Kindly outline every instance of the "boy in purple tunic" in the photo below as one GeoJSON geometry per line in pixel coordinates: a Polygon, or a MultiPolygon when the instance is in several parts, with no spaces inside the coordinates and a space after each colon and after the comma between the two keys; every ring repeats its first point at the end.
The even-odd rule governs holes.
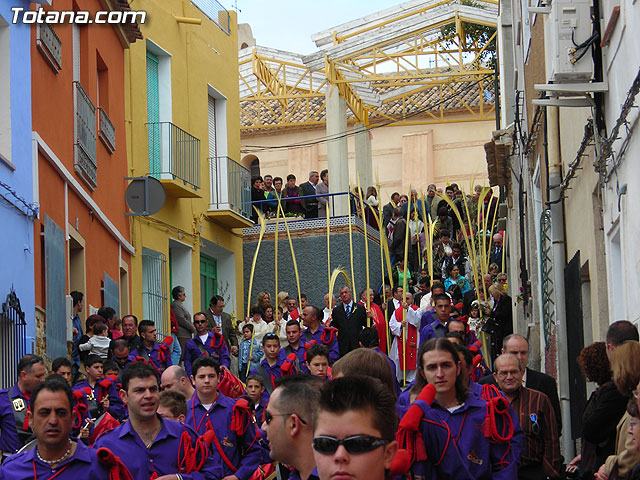
{"type": "Polygon", "coordinates": [[[411,469],[414,475],[429,479],[515,480],[517,476],[520,448],[512,448],[512,439],[515,426],[507,419],[512,417],[496,415],[498,410],[508,411],[508,404],[502,396],[487,401],[469,392],[469,383],[455,346],[446,338],[434,338],[423,344],[419,351],[419,369],[429,385],[423,390],[402,420],[399,436],[403,435],[403,427],[416,412],[415,405],[419,408],[420,415],[417,439],[424,442],[426,457],[415,458],[411,469]],[[422,398],[426,388],[435,392],[429,400],[422,398]],[[490,419],[485,418],[489,411],[497,423],[492,429],[490,419]],[[502,428],[502,420],[506,420],[506,428],[502,428]]]}
{"type": "Polygon", "coordinates": [[[230,367],[230,357],[228,349],[223,337],[220,333],[208,330],[208,321],[204,312],[199,312],[193,315],[193,322],[196,332],[194,337],[186,342],[184,356],[184,365],[187,375],[191,376],[191,366],[194,360],[201,356],[209,356],[218,362],[219,364],[228,368],[230,367]]]}
{"type": "MultiPolygon", "coordinates": [[[[223,476],[213,452],[205,459],[200,458],[199,464],[193,472],[185,466],[185,452],[195,444],[197,436],[193,430],[186,425],[162,418],[157,412],[159,401],[159,383],[155,372],[150,366],[140,363],[135,363],[128,366],[122,374],[122,388],[119,394],[128,407],[129,420],[97,440],[95,448],[106,447],[122,460],[135,480],[146,480],[152,478],[159,480],[195,480],[214,479],[218,480],[223,476]]],[[[77,478],[92,478],[87,475],[77,478]]]]}
{"type": "Polygon", "coordinates": [[[109,469],[98,461],[97,452],[80,442],[72,441],[70,435],[73,420],[71,412],[72,398],[71,389],[61,376],[53,375],[35,387],[31,395],[31,410],[26,415],[36,437],[36,443],[32,448],[11,456],[5,460],[0,469],[0,480],[11,480],[34,479],[47,480],[55,478],[59,480],[75,480],[83,478],[95,480],[109,480],[109,469]]]}
{"type": "Polygon", "coordinates": [[[250,373],[259,375],[263,378],[266,394],[262,395],[267,401],[274,389],[276,379],[287,375],[297,373],[297,357],[294,353],[280,361],[279,353],[281,349],[278,335],[274,333],[267,333],[262,340],[262,350],[264,353],[264,357],[260,363],[254,367],[250,373]]]}
{"type": "Polygon", "coordinates": [[[173,365],[171,357],[171,348],[170,346],[173,341],[172,337],[165,338],[162,343],[157,343],[157,330],[153,321],[147,320],[142,320],[139,325],[138,329],[141,340],[141,345],[131,351],[129,360],[134,361],[140,361],[152,367],[159,379],[166,368],[173,365]]]}
{"type": "Polygon", "coordinates": [[[249,409],[248,402],[244,399],[234,400],[217,391],[220,369],[220,365],[212,358],[202,356],[193,362],[191,379],[197,390],[187,404],[187,417],[184,423],[194,429],[198,435],[204,435],[208,430],[213,432],[213,442],[210,448],[212,456],[222,474],[223,480],[248,480],[259,465],[270,462],[267,451],[263,445],[254,420],[249,409]]]}
{"type": "MultiPolygon", "coordinates": [[[[103,374],[103,367],[104,361],[98,355],[89,355],[85,361],[85,370],[87,374],[87,378],[83,381],[79,382],[73,386],[73,390],[78,390],[88,386],[91,390],[91,394],[88,397],[89,409],[87,413],[90,418],[97,419],[104,413],[107,412],[118,421],[122,420],[125,416],[125,408],[113,382],[104,382],[105,387],[101,385],[101,381],[105,378],[103,374]]],[[[82,422],[86,420],[83,417],[82,422]]]]}

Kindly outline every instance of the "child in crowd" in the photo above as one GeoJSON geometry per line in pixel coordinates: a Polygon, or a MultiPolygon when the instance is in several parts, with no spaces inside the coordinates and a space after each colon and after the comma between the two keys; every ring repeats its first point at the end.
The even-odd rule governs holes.
{"type": "Polygon", "coordinates": [[[322,344],[313,344],[306,350],[306,364],[311,375],[316,376],[324,380],[330,379],[329,371],[329,359],[330,353],[328,348],[322,344]]]}
{"type": "Polygon", "coordinates": [[[111,338],[114,340],[123,336],[122,327],[122,321],[120,318],[116,317],[113,324],[113,328],[111,330],[110,328],[111,338]]]}
{"type": "Polygon", "coordinates": [[[270,330],[269,326],[263,319],[263,308],[259,306],[255,306],[250,309],[251,317],[247,318],[245,322],[241,323],[239,327],[241,332],[245,325],[252,325],[253,329],[253,336],[255,340],[259,343],[261,343],[263,336],[270,330]]]}
{"type": "Polygon", "coordinates": [[[279,362],[278,360],[281,347],[278,335],[272,333],[268,333],[263,337],[262,346],[265,355],[262,361],[255,367],[251,373],[260,375],[264,382],[266,393],[262,398],[270,396],[275,388],[275,380],[280,377],[285,375],[289,375],[297,373],[295,365],[296,356],[292,353],[293,359],[285,358],[279,362]]]}
{"type": "Polygon", "coordinates": [[[257,340],[253,338],[253,334],[254,326],[251,324],[247,324],[242,327],[242,331],[244,339],[240,344],[239,349],[239,376],[241,381],[245,382],[247,375],[247,371],[252,369],[255,363],[259,362],[264,353],[261,349],[257,340]]]}
{"type": "Polygon", "coordinates": [[[106,360],[103,364],[103,368],[104,376],[107,377],[110,375],[114,375],[118,377],[120,372],[118,366],[114,361],[110,360],[106,360]]]}
{"type": "Polygon", "coordinates": [[[258,425],[262,424],[266,402],[264,401],[263,394],[265,390],[264,381],[260,375],[253,374],[248,376],[246,382],[246,389],[248,397],[250,398],[254,405],[254,417],[258,425]]]}
{"type": "Polygon", "coordinates": [[[105,361],[108,357],[108,353],[110,342],[110,340],[107,335],[107,326],[103,323],[98,323],[93,326],[93,336],[85,343],[79,344],[79,351],[89,351],[91,355],[96,355],[105,361]]]}
{"type": "Polygon", "coordinates": [[[283,310],[280,306],[277,309],[277,319],[271,325],[271,332],[276,334],[279,336],[281,343],[287,341],[286,326],[287,322],[283,320],[283,310]]]}

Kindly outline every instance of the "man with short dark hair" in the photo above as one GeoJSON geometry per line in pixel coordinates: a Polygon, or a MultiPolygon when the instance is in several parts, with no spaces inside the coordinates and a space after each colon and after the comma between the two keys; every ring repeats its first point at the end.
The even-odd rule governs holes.
{"type": "Polygon", "coordinates": [[[522,379],[525,369],[520,359],[512,354],[504,353],[497,357],[494,363],[494,377],[500,389],[505,395],[515,411],[520,424],[524,432],[525,443],[518,471],[518,478],[525,480],[536,480],[544,478],[557,479],[561,477],[562,465],[562,460],[553,409],[550,400],[544,393],[524,387],[522,379]]]}
{"type": "Polygon", "coordinates": [[[13,454],[29,441],[33,431],[24,423],[29,407],[29,399],[36,386],[43,381],[46,371],[43,359],[38,356],[30,354],[24,356],[19,362],[17,367],[18,379],[15,385],[10,389],[0,390],[0,451],[4,456],[13,454]]]}
{"type": "Polygon", "coordinates": [[[393,210],[399,206],[400,194],[397,192],[393,192],[390,198],[390,202],[383,207],[383,217],[382,219],[383,223],[383,227],[386,228],[388,224],[392,217],[393,210]]]}
{"type": "Polygon", "coordinates": [[[302,332],[300,324],[297,320],[288,320],[285,326],[285,330],[288,342],[288,344],[280,349],[278,361],[281,364],[290,353],[295,353],[300,367],[303,373],[308,373],[305,363],[305,351],[304,342],[301,342],[301,338],[302,332]]]}
{"type": "MultiPolygon", "coordinates": [[[[439,338],[444,337],[446,330],[445,324],[449,321],[452,307],[450,297],[444,294],[438,294],[432,297],[432,301],[434,304],[434,308],[433,312],[427,312],[422,315],[420,322],[420,345],[432,338],[439,338]]],[[[436,290],[435,284],[432,290],[436,290]]]]}
{"type": "Polygon", "coordinates": [[[208,322],[208,326],[211,331],[221,334],[226,344],[227,348],[233,356],[238,354],[238,341],[232,323],[231,317],[228,313],[224,312],[225,302],[223,297],[219,295],[214,295],[209,302],[209,309],[204,312],[208,322]]]}
{"type": "Polygon", "coordinates": [[[109,468],[99,462],[95,450],[85,446],[83,442],[75,441],[70,438],[74,418],[72,414],[72,393],[68,384],[58,377],[52,376],[35,387],[31,395],[31,409],[27,414],[28,420],[36,439],[34,447],[12,456],[4,461],[0,470],[0,480],[39,479],[75,480],[80,479],[105,480],[110,479],[109,468]]]}
{"type": "Polygon", "coordinates": [[[630,340],[635,341],[639,341],[639,336],[637,327],[629,321],[625,320],[620,320],[612,323],[608,328],[606,336],[606,352],[609,359],[612,351],[617,347],[630,340]]]}
{"type": "Polygon", "coordinates": [[[130,360],[135,361],[142,361],[152,367],[156,372],[159,378],[167,367],[172,365],[171,353],[170,351],[171,337],[167,337],[161,344],[157,344],[157,330],[154,322],[148,320],[144,320],[139,323],[138,330],[143,343],[140,347],[131,352],[130,356],[130,360]]]}
{"type": "Polygon", "coordinates": [[[164,390],[174,390],[183,394],[186,399],[190,399],[193,395],[195,391],[191,383],[189,376],[187,376],[185,369],[176,365],[174,365],[167,368],[163,373],[161,377],[161,385],[164,390]]]}
{"type": "Polygon", "coordinates": [[[126,368],[122,376],[122,387],[120,397],[128,406],[129,420],[117,428],[100,437],[95,444],[95,448],[106,447],[122,460],[129,470],[134,479],[143,479],[156,478],[160,480],[203,480],[213,478],[220,479],[220,470],[213,455],[209,456],[198,471],[188,473],[183,470],[185,461],[181,456],[184,452],[184,433],[188,435],[190,444],[194,445],[197,437],[194,431],[187,425],[163,418],[157,414],[159,402],[159,386],[156,373],[150,366],[140,363],[134,363],[126,368]]]}
{"type": "Polygon", "coordinates": [[[313,434],[311,422],[313,412],[317,405],[320,395],[320,388],[323,382],[316,377],[305,375],[297,375],[278,379],[276,387],[266,408],[262,427],[269,443],[269,455],[271,459],[282,464],[291,465],[294,469],[288,477],[292,480],[307,480],[315,477],[312,473],[315,467],[312,446],[313,434]]]}
{"type": "Polygon", "coordinates": [[[111,339],[111,330],[114,324],[117,319],[117,315],[115,310],[108,306],[103,306],[98,310],[97,314],[104,318],[108,329],[108,335],[111,339]]]}
{"type": "Polygon", "coordinates": [[[217,390],[221,366],[211,358],[202,356],[194,360],[191,379],[196,388],[196,393],[188,402],[188,410],[185,424],[195,429],[198,436],[213,430],[216,440],[212,443],[210,459],[214,459],[218,472],[216,478],[222,476],[223,480],[248,480],[258,466],[268,462],[267,452],[259,440],[256,426],[251,420],[251,413],[248,408],[242,408],[242,401],[229,398],[217,390]],[[231,428],[232,423],[236,425],[244,425],[244,429],[240,430],[231,428]]]}
{"type": "Polygon", "coordinates": [[[184,356],[184,366],[188,375],[191,375],[191,366],[193,361],[200,356],[209,356],[216,360],[219,364],[228,368],[230,367],[230,355],[221,333],[215,331],[208,331],[208,321],[204,312],[199,312],[193,315],[193,321],[196,332],[195,337],[186,342],[184,356]]]}

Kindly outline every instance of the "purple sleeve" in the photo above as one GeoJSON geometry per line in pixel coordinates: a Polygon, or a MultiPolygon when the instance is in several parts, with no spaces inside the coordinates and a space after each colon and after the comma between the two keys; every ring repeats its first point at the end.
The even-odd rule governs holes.
{"type": "Polygon", "coordinates": [[[122,421],[125,415],[126,408],[119,396],[117,391],[115,385],[110,385],[108,396],[109,398],[109,407],[108,411],[113,417],[119,421],[122,421]]]}
{"type": "Polygon", "coordinates": [[[194,357],[193,347],[195,347],[194,343],[191,339],[185,344],[184,361],[184,367],[188,377],[190,377],[192,373],[192,362],[200,355],[199,348],[196,355],[194,357]]]}
{"type": "Polygon", "coordinates": [[[271,462],[269,455],[269,451],[265,447],[261,441],[261,436],[257,431],[257,426],[251,421],[246,431],[242,437],[242,441],[245,447],[244,455],[242,457],[238,469],[235,473],[239,480],[248,480],[259,465],[271,462]]]}
{"type": "Polygon", "coordinates": [[[219,350],[220,350],[220,356],[219,361],[220,365],[230,368],[230,354],[225,342],[223,341],[221,346],[219,350]]]}

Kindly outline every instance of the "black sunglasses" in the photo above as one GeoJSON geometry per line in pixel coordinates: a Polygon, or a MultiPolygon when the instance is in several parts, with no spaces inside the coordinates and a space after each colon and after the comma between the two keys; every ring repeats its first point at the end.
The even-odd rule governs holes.
{"type": "Polygon", "coordinates": [[[302,424],[307,425],[306,421],[305,421],[295,413],[282,413],[272,414],[267,410],[265,408],[263,415],[264,422],[268,425],[270,424],[275,416],[288,416],[293,415],[295,414],[302,424]]]}
{"type": "Polygon", "coordinates": [[[349,454],[360,454],[372,451],[389,443],[389,441],[381,438],[365,435],[357,435],[341,439],[328,436],[318,436],[313,438],[313,446],[314,450],[322,454],[331,454],[335,453],[339,446],[342,444],[349,454]]]}
{"type": "Polygon", "coordinates": [[[263,338],[267,340],[279,339],[278,335],[274,333],[266,333],[263,338]]]}

